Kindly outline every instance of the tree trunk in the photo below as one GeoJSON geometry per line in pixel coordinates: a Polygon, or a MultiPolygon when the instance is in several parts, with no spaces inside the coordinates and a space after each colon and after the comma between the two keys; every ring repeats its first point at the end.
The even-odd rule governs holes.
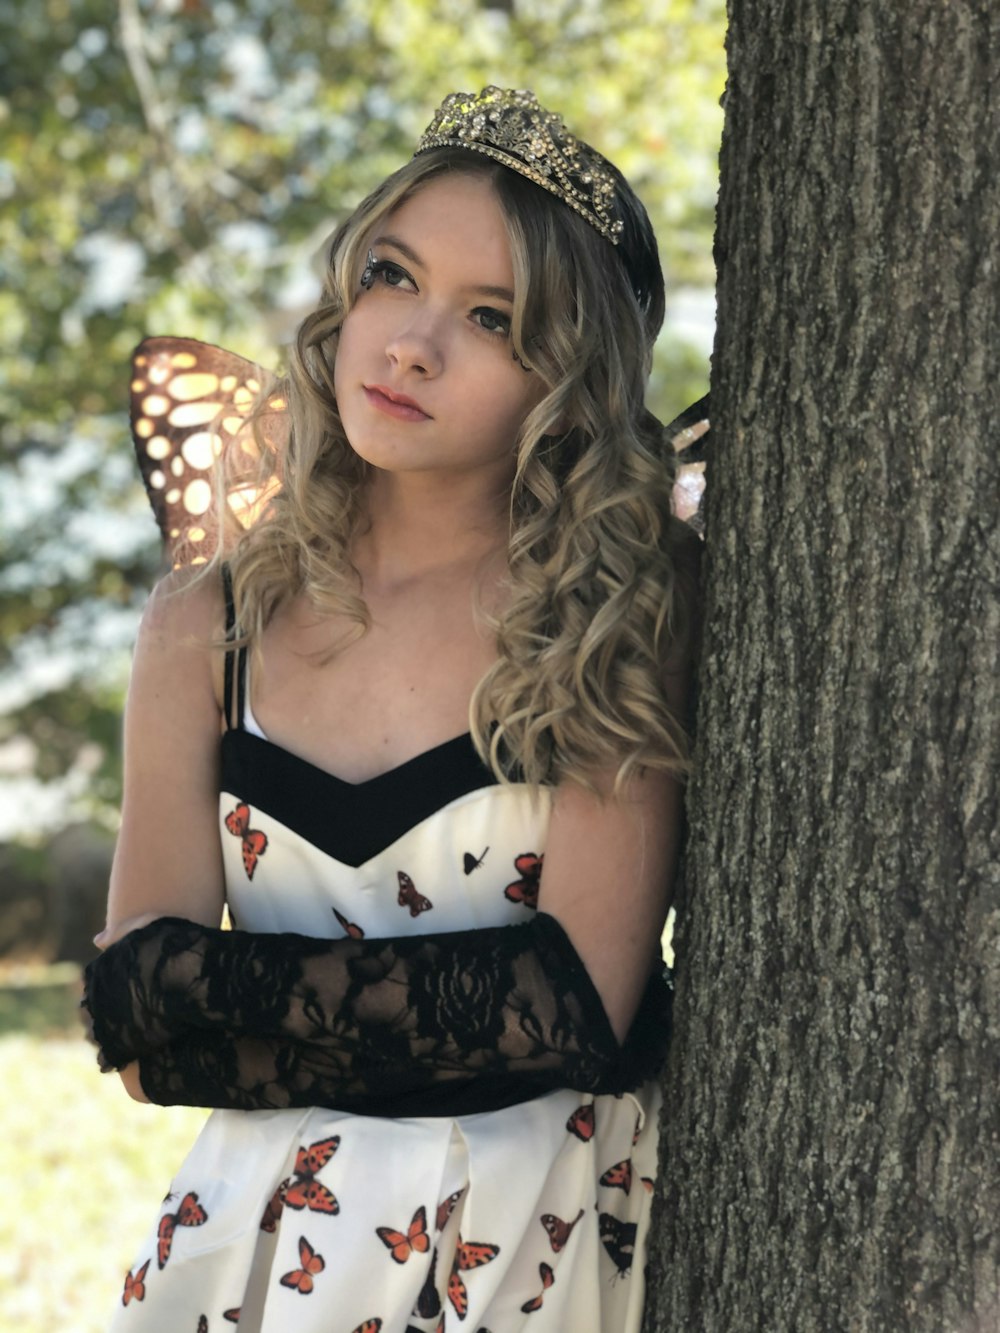
{"type": "Polygon", "coordinates": [[[1000,4],[981,0],[730,0],[729,67],[717,240],[719,299],[707,508],[706,625],[688,863],[678,905],[676,1036],[666,1081],[662,1180],[655,1208],[648,1333],[791,1333],[918,1330],[979,1333],[1000,1328],[1000,879],[998,871],[1000,300],[1000,4]]]}

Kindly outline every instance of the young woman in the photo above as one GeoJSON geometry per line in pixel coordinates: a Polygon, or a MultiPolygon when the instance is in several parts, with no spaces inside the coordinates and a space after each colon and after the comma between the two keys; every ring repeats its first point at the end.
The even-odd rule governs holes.
{"type": "Polygon", "coordinates": [[[322,301],[299,329],[287,384],[289,440],[265,465],[281,483],[261,519],[195,578],[174,574],[154,592],[140,632],[126,716],[126,793],[102,956],[88,971],[86,1000],[105,1068],[117,1068],[136,1099],[217,1107],[166,1196],[156,1228],[127,1277],[115,1328],[393,1333],[450,1328],[610,1333],[639,1328],[667,1009],[659,950],[678,836],[695,575],[690,542],[671,513],[671,452],[642,398],[663,307],[663,282],[647,215],[620,173],[527,94],[491,89],[447,98],[410,161],[364,201],[332,240],[322,301]],[[224,902],[237,929],[218,930],[224,902]]]}

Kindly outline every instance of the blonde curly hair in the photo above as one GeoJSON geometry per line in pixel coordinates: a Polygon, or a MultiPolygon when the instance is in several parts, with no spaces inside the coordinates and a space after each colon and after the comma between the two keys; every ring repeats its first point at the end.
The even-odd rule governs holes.
{"type": "Polygon", "coordinates": [[[281,449],[269,445],[261,430],[258,485],[265,494],[281,483],[260,519],[247,532],[232,525],[209,569],[228,561],[243,644],[255,645],[282,600],[304,593],[319,612],[347,616],[360,638],[371,623],[350,548],[365,519],[364,493],[369,467],[352,449],[341,423],[333,389],[339,326],[356,299],[370,239],[379,223],[411,194],[446,171],[489,178],[505,219],[514,269],[513,351],[545,382],[549,392],[527,418],[516,442],[516,471],[510,497],[507,598],[502,613],[491,620],[498,654],[470,701],[470,727],[475,744],[498,778],[536,785],[572,778],[593,787],[592,774],[613,770],[616,790],[641,769],[663,770],[682,777],[690,765],[685,723],[667,702],[665,679],[691,635],[694,590],[686,527],[672,516],[673,456],[660,424],[643,405],[653,346],[663,315],[663,284],[651,231],[642,206],[616,171],[628,225],[620,247],[614,247],[561,202],[509,169],[460,149],[435,149],[412,159],[364,200],[330,241],[321,299],[298,329],[286,378],[266,386],[261,405],[278,394],[287,400],[290,429],[281,449]],[[646,248],[638,263],[629,227],[646,248]]]}

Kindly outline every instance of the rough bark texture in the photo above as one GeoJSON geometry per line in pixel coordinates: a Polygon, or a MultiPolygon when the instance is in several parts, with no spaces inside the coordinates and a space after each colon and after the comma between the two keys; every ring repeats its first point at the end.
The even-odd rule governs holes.
{"type": "Polygon", "coordinates": [[[708,489],[706,636],[686,884],[679,904],[677,1034],[665,1087],[664,1171],[654,1224],[648,1333],[944,1330],[977,1333],[1000,1329],[1000,903],[998,780],[1000,321],[1000,7],[992,0],[731,0],[726,115],[718,222],[719,324],[712,389],[713,441],[708,489]]]}

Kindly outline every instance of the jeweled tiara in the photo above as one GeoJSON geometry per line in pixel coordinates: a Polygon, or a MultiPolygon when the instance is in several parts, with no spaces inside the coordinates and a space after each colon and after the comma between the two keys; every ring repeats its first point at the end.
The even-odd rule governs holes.
{"type": "Polygon", "coordinates": [[[600,154],[568,132],[560,116],[543,108],[531,91],[502,89],[490,85],[477,94],[458,92],[447,96],[421,138],[414,155],[438,147],[460,147],[483,154],[506,165],[557,196],[616,246],[625,227],[619,215],[615,182],[600,154]]]}

